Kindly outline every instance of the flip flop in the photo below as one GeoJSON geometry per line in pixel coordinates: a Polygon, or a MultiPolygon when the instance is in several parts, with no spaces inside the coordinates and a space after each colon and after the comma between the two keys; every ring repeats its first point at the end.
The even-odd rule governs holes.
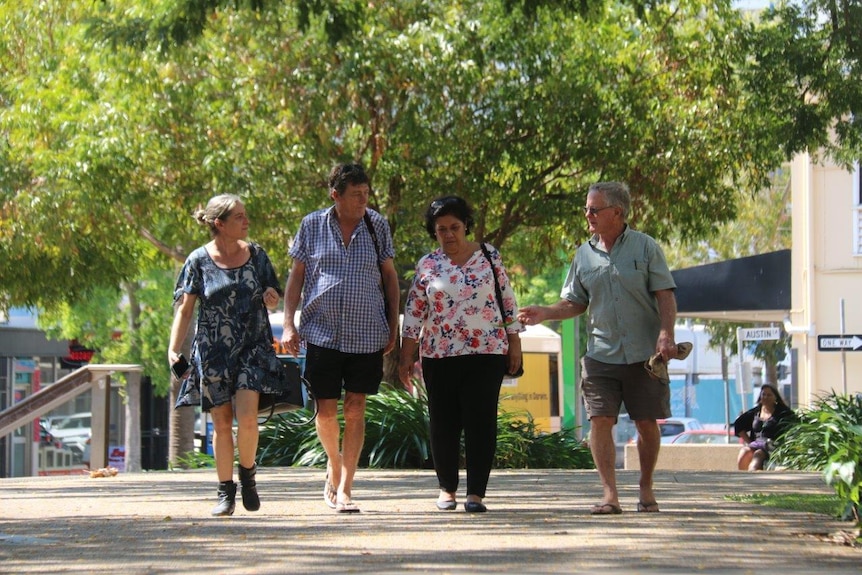
{"type": "Polygon", "coordinates": [[[337,493],[335,489],[330,480],[329,470],[327,470],[324,489],[323,493],[323,497],[326,505],[332,509],[336,509],[336,501],[337,493]]]}
{"type": "Polygon", "coordinates": [[[358,505],[351,500],[336,502],[335,509],[337,513],[359,513],[360,511],[358,505]]]}
{"type": "Polygon", "coordinates": [[[650,503],[641,502],[639,501],[637,505],[637,512],[643,512],[654,513],[660,511],[658,504],[654,501],[650,503]]]}
{"type": "Polygon", "coordinates": [[[591,513],[593,515],[614,515],[621,514],[622,510],[620,506],[610,503],[606,503],[593,506],[591,513]]]}

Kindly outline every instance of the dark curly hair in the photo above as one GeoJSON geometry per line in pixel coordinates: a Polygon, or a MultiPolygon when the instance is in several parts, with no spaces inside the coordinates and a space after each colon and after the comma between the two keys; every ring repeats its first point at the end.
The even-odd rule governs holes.
{"type": "Polygon", "coordinates": [[[436,239],[435,221],[442,216],[451,215],[464,223],[466,234],[469,234],[474,224],[473,211],[464,199],[457,196],[450,195],[437,198],[431,202],[425,214],[425,224],[427,232],[432,239],[436,239]]]}
{"type": "Polygon", "coordinates": [[[348,185],[370,184],[369,178],[362,165],[357,163],[352,164],[339,164],[333,167],[329,176],[329,188],[336,191],[340,196],[343,195],[348,185]]]}

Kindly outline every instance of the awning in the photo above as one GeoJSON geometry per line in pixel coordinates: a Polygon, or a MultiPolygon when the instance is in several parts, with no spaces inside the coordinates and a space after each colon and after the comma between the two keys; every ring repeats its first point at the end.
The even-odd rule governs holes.
{"type": "Polygon", "coordinates": [[[781,322],[789,313],[791,306],[791,249],[768,253],[682,269],[672,272],[677,287],[676,294],[678,312],[677,316],[738,322],[781,322]]]}

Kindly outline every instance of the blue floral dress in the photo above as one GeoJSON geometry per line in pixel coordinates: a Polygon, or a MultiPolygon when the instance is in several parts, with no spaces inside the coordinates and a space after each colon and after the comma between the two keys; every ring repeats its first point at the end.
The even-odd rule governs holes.
{"type": "Polygon", "coordinates": [[[279,280],[265,251],[255,243],[249,242],[251,257],[241,267],[226,269],[218,267],[203,246],[189,255],[178,277],[174,295],[175,302],[182,299],[184,292],[198,296],[198,309],[196,329],[190,360],[192,370],[182,382],[175,407],[200,405],[203,411],[230,402],[237,389],[246,389],[268,394],[277,393],[282,387],[282,367],[273,347],[273,339],[267,311],[263,303],[263,294],[268,286],[283,294],[279,280]]]}

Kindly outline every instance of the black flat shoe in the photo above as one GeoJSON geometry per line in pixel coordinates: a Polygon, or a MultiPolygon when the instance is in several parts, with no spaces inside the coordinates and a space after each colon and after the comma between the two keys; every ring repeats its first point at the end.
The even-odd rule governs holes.
{"type": "Polygon", "coordinates": [[[438,509],[444,511],[448,511],[455,510],[457,506],[457,502],[455,500],[451,500],[445,501],[437,500],[436,505],[438,509]]]}
{"type": "Polygon", "coordinates": [[[481,513],[487,511],[487,507],[481,502],[467,501],[464,505],[465,511],[468,513],[481,513]]]}

